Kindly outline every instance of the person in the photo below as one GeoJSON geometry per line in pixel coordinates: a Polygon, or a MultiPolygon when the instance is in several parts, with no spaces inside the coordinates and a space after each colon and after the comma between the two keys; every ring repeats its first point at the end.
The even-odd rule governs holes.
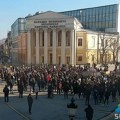
{"type": "Polygon", "coordinates": [[[10,80],[9,82],[10,92],[13,93],[13,80],[10,80]]]}
{"type": "Polygon", "coordinates": [[[35,85],[35,89],[36,99],[37,101],[38,96],[38,92],[39,90],[37,82],[35,85]]]}
{"type": "Polygon", "coordinates": [[[69,85],[67,81],[66,80],[63,84],[64,97],[66,99],[68,99],[68,97],[69,85]]]}
{"type": "Polygon", "coordinates": [[[52,98],[53,96],[53,89],[51,83],[49,83],[48,86],[48,98],[52,98]]]}
{"type": "Polygon", "coordinates": [[[99,94],[97,89],[94,89],[93,92],[93,96],[95,105],[99,104],[98,103],[98,94],[99,94]]]}
{"type": "Polygon", "coordinates": [[[87,105],[89,106],[85,109],[86,115],[86,120],[92,120],[94,111],[92,107],[90,106],[92,105],[87,105]]]}
{"type": "Polygon", "coordinates": [[[5,102],[9,102],[9,90],[7,85],[5,85],[4,90],[3,88],[5,102]]]}
{"type": "Polygon", "coordinates": [[[85,92],[85,96],[86,100],[85,98],[85,104],[88,105],[89,105],[90,98],[91,92],[91,87],[89,83],[88,85],[87,83],[85,92]]]}
{"type": "Polygon", "coordinates": [[[104,105],[107,101],[107,105],[108,104],[110,93],[107,89],[105,92],[104,98],[105,96],[104,105]]]}
{"type": "Polygon", "coordinates": [[[30,93],[27,98],[29,110],[29,114],[31,114],[32,105],[33,103],[33,99],[30,93]]]}
{"type": "Polygon", "coordinates": [[[18,86],[19,98],[23,98],[23,88],[24,90],[23,85],[21,82],[18,86]]]}

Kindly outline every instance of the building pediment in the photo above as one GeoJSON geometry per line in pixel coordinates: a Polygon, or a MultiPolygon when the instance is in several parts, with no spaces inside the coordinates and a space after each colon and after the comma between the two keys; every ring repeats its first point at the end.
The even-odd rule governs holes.
{"type": "Polygon", "coordinates": [[[29,17],[29,15],[26,19],[30,20],[28,19],[51,19],[52,16],[52,19],[61,19],[65,18],[63,19],[67,18],[65,19],[70,18],[74,18],[66,15],[65,15],[55,12],[51,11],[47,11],[47,12],[36,13],[35,15],[29,17]]]}
{"type": "Polygon", "coordinates": [[[37,12],[37,15],[30,16],[26,18],[26,21],[27,29],[36,28],[42,28],[40,29],[49,28],[66,28],[70,29],[81,28],[82,26],[82,25],[78,23],[80,23],[76,18],[64,15],[56,12],[48,11],[49,12],[40,13],[38,14],[37,12]]]}

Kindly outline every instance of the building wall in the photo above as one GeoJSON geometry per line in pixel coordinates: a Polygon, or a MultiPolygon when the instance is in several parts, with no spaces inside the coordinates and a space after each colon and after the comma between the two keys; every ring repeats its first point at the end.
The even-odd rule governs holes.
{"type": "Polygon", "coordinates": [[[97,56],[98,42],[98,33],[94,32],[88,32],[87,35],[87,43],[86,41],[87,45],[86,51],[87,57],[87,59],[86,57],[88,64],[89,62],[92,66],[93,63],[97,63],[97,56]]]}
{"type": "MultiPolygon", "coordinates": [[[[94,63],[101,62],[100,54],[100,50],[101,48],[99,46],[99,52],[98,49],[98,34],[97,32],[93,32],[84,30],[79,30],[81,31],[77,31],[75,36],[76,36],[75,42],[76,44],[75,52],[76,60],[75,62],[77,65],[82,64],[90,63],[92,65],[94,63]],[[82,44],[80,47],[78,44],[78,39],[82,39],[82,44]]],[[[18,38],[18,60],[20,64],[27,64],[27,34],[25,33],[23,34],[21,34],[18,38]]],[[[31,55],[32,60],[31,64],[33,65],[36,64],[36,35],[35,30],[32,29],[31,32],[31,51],[32,52],[31,55]]],[[[56,40],[56,64],[61,64],[61,46],[58,46],[58,42],[56,40]]],[[[45,63],[43,62],[44,56],[44,46],[43,46],[39,44],[39,64],[45,63]]],[[[71,47],[72,46],[65,46],[65,64],[71,64],[66,60],[69,59],[71,56],[70,51],[71,47]]],[[[106,55],[106,61],[107,63],[111,63],[113,58],[112,53],[109,49],[106,55]]],[[[50,59],[50,55],[52,52],[52,57],[53,55],[52,47],[48,45],[48,64],[52,64],[52,61],[50,59]]],[[[41,43],[42,42],[42,38],[39,42],[41,43]]],[[[49,34],[48,35],[49,37],[49,34]]],[[[101,45],[101,42],[100,43],[101,45]]],[[[17,54],[17,51],[16,52],[17,54]]]]}
{"type": "Polygon", "coordinates": [[[19,35],[18,40],[18,59],[19,57],[18,61],[19,59],[19,64],[26,64],[27,62],[27,34],[25,33],[23,33],[19,35]]]}
{"type": "Polygon", "coordinates": [[[86,54],[87,40],[86,31],[78,31],[76,34],[76,64],[86,64],[87,63],[86,58],[86,54]],[[77,45],[80,43],[78,43],[79,41],[77,40],[82,39],[82,46],[77,45]],[[82,60],[80,60],[80,57],[82,57],[82,60]]]}
{"type": "Polygon", "coordinates": [[[26,27],[25,18],[18,18],[11,26],[11,32],[12,38],[13,38],[17,37],[20,33],[24,33],[26,31],[26,27]]]}
{"type": "Polygon", "coordinates": [[[21,57],[21,52],[19,53],[20,50],[18,49],[20,49],[19,46],[20,45],[21,46],[19,39],[22,39],[20,38],[21,34],[21,33],[25,33],[26,31],[26,27],[25,18],[18,18],[11,26],[11,44],[12,42],[11,49],[11,54],[12,64],[16,64],[14,65],[22,63],[21,62],[21,60],[19,58],[20,55],[21,57]],[[18,61],[20,60],[20,62],[18,61]]]}

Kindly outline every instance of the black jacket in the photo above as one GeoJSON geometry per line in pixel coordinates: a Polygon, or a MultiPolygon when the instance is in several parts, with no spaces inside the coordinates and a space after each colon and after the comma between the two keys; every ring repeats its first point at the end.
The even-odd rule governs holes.
{"type": "Polygon", "coordinates": [[[5,95],[8,95],[9,94],[9,90],[8,87],[4,87],[3,91],[5,95]]]}
{"type": "Polygon", "coordinates": [[[86,114],[86,118],[89,120],[89,119],[92,120],[94,111],[92,107],[88,105],[88,106],[85,110],[86,114]]]}
{"type": "Polygon", "coordinates": [[[32,96],[28,96],[27,99],[28,101],[28,105],[32,105],[33,101],[33,100],[32,96]]]}

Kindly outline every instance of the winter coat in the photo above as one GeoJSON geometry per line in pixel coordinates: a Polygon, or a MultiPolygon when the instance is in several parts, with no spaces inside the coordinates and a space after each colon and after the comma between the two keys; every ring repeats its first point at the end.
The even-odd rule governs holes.
{"type": "Polygon", "coordinates": [[[39,85],[35,84],[35,92],[38,92],[39,90],[38,86],[39,85]]]}
{"type": "Polygon", "coordinates": [[[9,90],[7,86],[5,86],[3,90],[4,94],[7,95],[9,94],[9,90]]]}
{"type": "Polygon", "coordinates": [[[32,105],[33,104],[33,100],[32,96],[27,95],[29,96],[27,97],[28,103],[28,105],[32,105]]]}

